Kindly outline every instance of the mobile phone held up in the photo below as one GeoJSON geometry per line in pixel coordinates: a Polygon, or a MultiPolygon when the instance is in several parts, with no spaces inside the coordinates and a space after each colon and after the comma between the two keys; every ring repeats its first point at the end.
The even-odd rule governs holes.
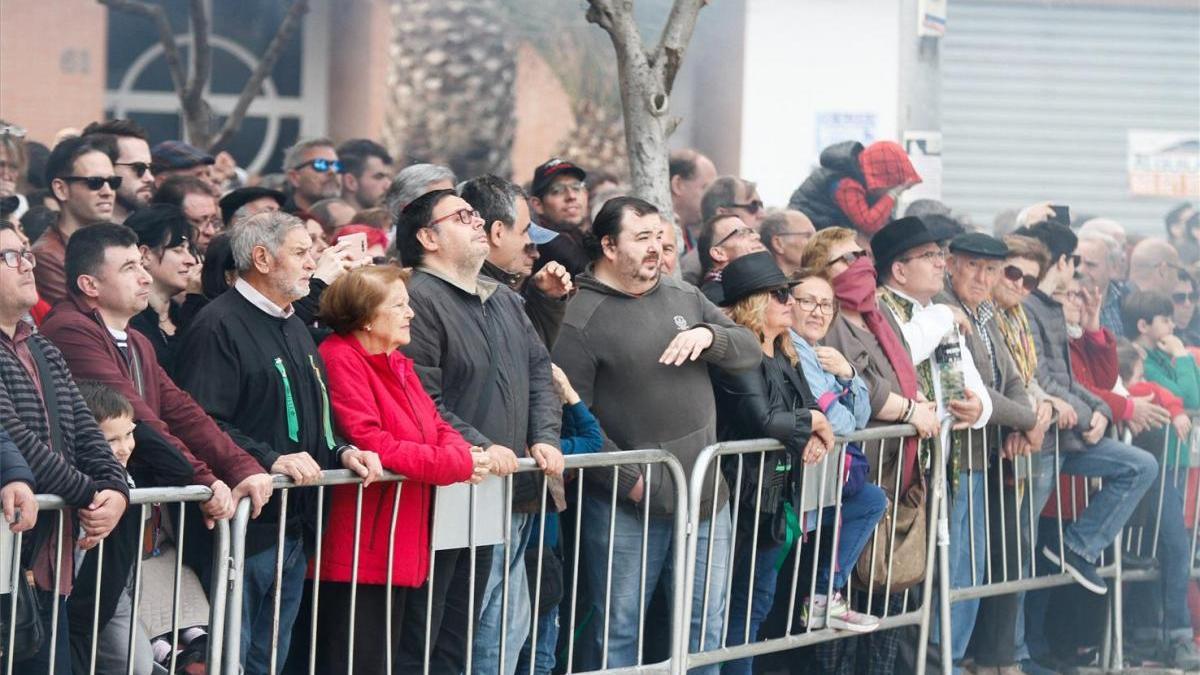
{"type": "Polygon", "coordinates": [[[1070,211],[1068,206],[1064,205],[1051,205],[1050,207],[1054,213],[1053,217],[1050,221],[1070,228],[1070,211]]]}

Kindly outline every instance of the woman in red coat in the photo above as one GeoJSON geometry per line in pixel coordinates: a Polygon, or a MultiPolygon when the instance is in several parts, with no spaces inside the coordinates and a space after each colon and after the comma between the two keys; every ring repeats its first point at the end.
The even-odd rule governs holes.
{"type": "Polygon", "coordinates": [[[333,487],[329,520],[324,532],[318,624],[319,672],[338,674],[348,672],[348,646],[354,640],[354,673],[386,673],[385,642],[391,642],[394,663],[421,655],[402,654],[402,646],[419,649],[423,641],[423,621],[405,620],[407,591],[424,583],[429,569],[432,502],[431,486],[482,480],[489,472],[488,454],[470,445],[441,416],[415,374],[411,360],[398,350],[410,341],[409,325],[413,315],[404,283],[405,273],[394,266],[356,268],[336,281],[321,296],[320,319],[335,332],[318,348],[327,368],[334,424],[345,441],[378,454],[385,469],[404,475],[407,481],[378,483],[363,489],[354,636],[349,635],[350,595],[354,556],[357,485],[333,487]],[[392,593],[392,635],[384,634],[387,593],[392,593]],[[394,538],[389,541],[395,492],[400,491],[394,538]],[[389,549],[393,551],[392,588],[387,587],[389,549]]]}

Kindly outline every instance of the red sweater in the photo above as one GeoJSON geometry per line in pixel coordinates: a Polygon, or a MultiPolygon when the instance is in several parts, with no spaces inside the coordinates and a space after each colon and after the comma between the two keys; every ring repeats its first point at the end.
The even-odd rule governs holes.
{"type": "Polygon", "coordinates": [[[135,330],[128,330],[128,343],[140,362],[142,378],[140,389],[136,386],[129,367],[98,313],[73,296],[53,307],[40,329],[62,352],[75,379],[99,382],[119,392],[133,405],[135,421],[151,426],[180,451],[193,467],[195,483],[210,485],[219,478],[232,487],[251,475],[265,471],[259,462],[238,446],[190,396],[176,385],[157,363],[154,350],[148,338],[135,330]]]}
{"type": "Polygon", "coordinates": [[[1116,339],[1106,327],[1099,331],[1086,331],[1082,337],[1070,341],[1071,366],[1077,380],[1105,402],[1111,409],[1114,417],[1113,422],[1125,422],[1132,418],[1133,404],[1132,400],[1113,391],[1119,377],[1119,363],[1116,350],[1116,339]]]}
{"type": "MultiPolygon", "coordinates": [[[[369,355],[355,337],[334,334],[318,347],[327,369],[335,426],[343,439],[361,448],[379,453],[384,468],[410,478],[402,483],[386,482],[364,489],[358,582],[383,585],[387,580],[388,541],[395,490],[401,489],[394,542],[393,584],[413,588],[424,582],[428,574],[432,495],[430,485],[447,485],[469,479],[474,471],[468,443],[440,416],[432,399],[423,389],[409,359],[397,350],[388,355],[369,355]]],[[[353,559],[356,485],[333,487],[329,523],[324,534],[321,580],[348,582],[351,578],[353,559]]]]}
{"type": "Polygon", "coordinates": [[[1183,400],[1161,385],[1153,382],[1144,381],[1126,386],[1132,396],[1143,397],[1148,395],[1153,396],[1152,402],[1166,409],[1173,419],[1186,411],[1183,400]]]}

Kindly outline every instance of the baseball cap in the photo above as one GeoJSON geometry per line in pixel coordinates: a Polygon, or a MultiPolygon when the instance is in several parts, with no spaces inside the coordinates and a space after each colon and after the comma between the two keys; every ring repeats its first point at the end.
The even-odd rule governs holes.
{"type": "Polygon", "coordinates": [[[542,245],[548,243],[560,234],[553,230],[540,226],[535,222],[531,222],[529,232],[530,240],[536,245],[542,245]]]}
{"type": "Polygon", "coordinates": [[[586,172],[575,164],[560,158],[552,158],[535,169],[531,189],[532,195],[540,197],[558,175],[574,175],[581,181],[586,179],[586,172]]]}

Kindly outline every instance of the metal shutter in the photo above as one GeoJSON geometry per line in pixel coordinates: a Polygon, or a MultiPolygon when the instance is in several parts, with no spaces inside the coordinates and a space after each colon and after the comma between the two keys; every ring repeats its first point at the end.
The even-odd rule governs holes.
{"type": "Polygon", "coordinates": [[[995,213],[1045,200],[1070,205],[1073,214],[1087,213],[1115,218],[1132,231],[1161,235],[1163,215],[1179,198],[1131,196],[1127,176],[1127,132],[1132,129],[1187,131],[1200,129],[1200,13],[1194,9],[1141,8],[1130,2],[1124,7],[983,0],[954,0],[950,5],[942,56],[942,121],[944,137],[944,200],[953,208],[969,213],[979,225],[990,227],[995,213]]]}

